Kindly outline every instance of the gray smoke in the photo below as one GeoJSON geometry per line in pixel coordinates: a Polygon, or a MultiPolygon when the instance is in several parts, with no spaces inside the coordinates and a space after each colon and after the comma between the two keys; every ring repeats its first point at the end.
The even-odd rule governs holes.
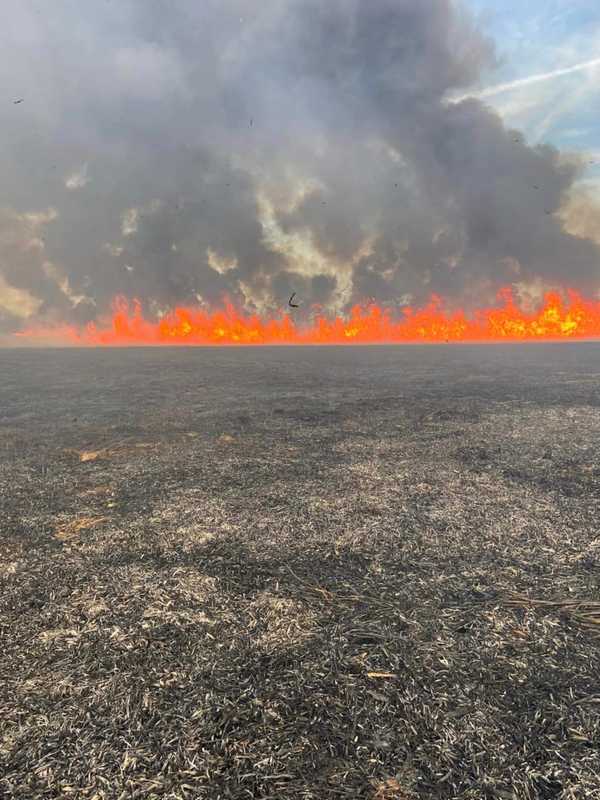
{"type": "Polygon", "coordinates": [[[423,303],[433,291],[460,302],[489,302],[501,285],[537,279],[594,292],[600,252],[595,241],[567,233],[557,215],[581,169],[549,146],[530,147],[479,99],[450,104],[447,93],[476,87],[497,62],[493,46],[466,11],[450,0],[237,0],[128,0],[79,3],[61,0],[49,4],[6,0],[0,47],[2,81],[0,173],[3,189],[0,216],[0,325],[6,332],[36,319],[84,322],[104,314],[116,293],[139,298],[154,310],[178,303],[221,307],[224,295],[249,312],[281,310],[294,290],[307,309],[312,302],[342,312],[354,303],[372,298],[384,304],[423,303]]]}

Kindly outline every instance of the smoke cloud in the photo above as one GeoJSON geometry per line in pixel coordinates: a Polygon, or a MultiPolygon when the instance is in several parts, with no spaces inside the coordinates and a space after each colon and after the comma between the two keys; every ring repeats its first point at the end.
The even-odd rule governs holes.
{"type": "Polygon", "coordinates": [[[47,14],[40,3],[6,0],[0,51],[2,82],[0,174],[4,191],[0,211],[0,330],[11,331],[32,320],[85,322],[105,313],[116,293],[136,297],[158,312],[177,303],[220,307],[224,295],[249,312],[269,313],[284,308],[293,290],[305,309],[313,302],[338,313],[369,297],[383,304],[420,303],[436,292],[460,304],[490,302],[501,285],[541,281],[597,291],[599,255],[598,239],[566,225],[560,211],[583,167],[549,146],[530,147],[480,98],[447,103],[448,94],[474,91],[496,62],[494,47],[464,8],[451,0],[212,0],[128,0],[79,3],[56,0],[47,14]]]}

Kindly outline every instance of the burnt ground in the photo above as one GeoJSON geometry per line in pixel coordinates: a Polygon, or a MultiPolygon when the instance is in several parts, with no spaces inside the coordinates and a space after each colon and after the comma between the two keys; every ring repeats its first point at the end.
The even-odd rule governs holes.
{"type": "Polygon", "coordinates": [[[410,798],[600,798],[600,343],[508,346],[262,348],[0,351],[0,798],[229,798],[406,800],[410,798]]]}

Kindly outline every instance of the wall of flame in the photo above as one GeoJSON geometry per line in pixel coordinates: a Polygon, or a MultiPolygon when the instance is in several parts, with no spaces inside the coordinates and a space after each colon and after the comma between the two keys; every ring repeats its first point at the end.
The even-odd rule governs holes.
{"type": "Polygon", "coordinates": [[[346,319],[339,317],[329,318],[315,313],[309,325],[301,327],[294,322],[292,309],[278,318],[268,319],[245,315],[229,304],[221,311],[210,312],[186,307],[177,307],[157,321],[146,319],[139,301],[118,297],[113,301],[111,316],[103,321],[93,322],[80,328],[65,325],[27,328],[14,335],[23,342],[50,341],[78,346],[177,345],[301,345],[416,343],[553,341],[572,339],[594,339],[600,337],[600,301],[586,299],[573,289],[547,292],[539,308],[527,314],[517,306],[510,288],[504,288],[498,293],[499,307],[479,309],[468,315],[463,309],[448,311],[441,297],[433,296],[425,307],[418,309],[403,307],[396,316],[374,303],[356,304],[346,319]]]}

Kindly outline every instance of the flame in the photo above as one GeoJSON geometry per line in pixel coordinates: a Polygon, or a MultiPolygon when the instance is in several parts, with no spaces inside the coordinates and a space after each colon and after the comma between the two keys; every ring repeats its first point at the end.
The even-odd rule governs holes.
{"type": "Polygon", "coordinates": [[[177,307],[158,321],[149,321],[143,316],[141,303],[136,299],[129,303],[124,297],[117,297],[112,304],[112,317],[103,323],[92,322],[81,328],[66,325],[52,328],[31,328],[14,335],[30,341],[51,339],[78,346],[177,345],[371,344],[382,343],[511,342],[592,339],[600,337],[600,301],[587,300],[574,290],[566,289],[567,303],[557,291],[548,291],[538,311],[526,313],[517,307],[510,287],[504,287],[497,295],[503,306],[476,310],[468,317],[464,310],[445,311],[441,297],[433,295],[427,305],[421,309],[401,308],[399,318],[393,319],[391,313],[373,303],[354,305],[347,320],[340,317],[329,319],[317,312],[309,326],[304,328],[297,327],[289,313],[278,319],[265,320],[240,313],[228,302],[224,311],[209,313],[200,309],[177,307]]]}

